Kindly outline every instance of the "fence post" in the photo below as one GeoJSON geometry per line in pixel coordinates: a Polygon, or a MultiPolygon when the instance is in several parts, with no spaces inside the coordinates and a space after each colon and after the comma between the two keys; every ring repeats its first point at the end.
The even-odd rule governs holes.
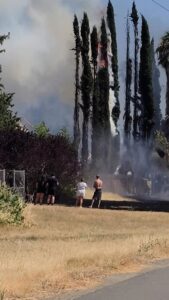
{"type": "Polygon", "coordinates": [[[16,185],[15,174],[15,170],[13,170],[13,185],[15,191],[16,185]]]}

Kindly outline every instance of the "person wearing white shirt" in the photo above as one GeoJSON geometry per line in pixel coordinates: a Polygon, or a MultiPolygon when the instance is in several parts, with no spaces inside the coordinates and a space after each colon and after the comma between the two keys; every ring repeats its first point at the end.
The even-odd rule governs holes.
{"type": "Polygon", "coordinates": [[[76,201],[76,206],[80,205],[80,207],[82,207],[84,198],[85,196],[85,191],[87,187],[87,185],[84,181],[82,178],[80,182],[78,182],[77,187],[76,198],[77,196],[76,201]]]}

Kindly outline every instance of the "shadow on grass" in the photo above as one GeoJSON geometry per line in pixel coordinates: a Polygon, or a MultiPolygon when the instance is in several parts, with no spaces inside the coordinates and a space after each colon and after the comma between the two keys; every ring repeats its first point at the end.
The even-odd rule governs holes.
{"type": "MultiPolygon", "coordinates": [[[[104,200],[104,198],[101,202],[100,209],[120,210],[137,211],[143,211],[164,212],[169,212],[169,201],[159,200],[156,199],[148,196],[135,196],[133,199],[132,195],[129,200],[119,200],[121,201],[115,200],[104,200]]],[[[68,198],[64,197],[66,198],[60,198],[57,202],[57,204],[69,206],[75,206],[75,201],[77,201],[73,198],[68,198]]],[[[91,204],[91,199],[85,199],[83,203],[83,207],[89,207],[91,204]]],[[[93,208],[97,208],[98,204],[99,203],[95,202],[93,208]]]]}

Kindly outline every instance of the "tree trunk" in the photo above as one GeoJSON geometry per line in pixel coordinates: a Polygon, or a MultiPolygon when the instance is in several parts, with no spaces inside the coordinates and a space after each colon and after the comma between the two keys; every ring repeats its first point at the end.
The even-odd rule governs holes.
{"type": "Polygon", "coordinates": [[[88,131],[89,117],[84,115],[83,123],[83,127],[82,142],[82,166],[85,167],[83,166],[87,165],[88,159],[88,131]]]}
{"type": "Polygon", "coordinates": [[[135,36],[135,67],[134,90],[134,106],[133,123],[133,135],[135,139],[137,139],[138,133],[138,52],[139,48],[138,41],[138,30],[136,26],[134,34],[135,36]]]}
{"type": "Polygon", "coordinates": [[[94,66],[94,82],[93,91],[92,108],[92,150],[92,162],[93,166],[95,166],[97,158],[97,131],[98,119],[97,121],[98,115],[98,100],[97,98],[98,96],[96,92],[97,87],[96,80],[96,67],[98,66],[94,66]]]}
{"type": "Polygon", "coordinates": [[[130,58],[130,33],[129,20],[127,16],[127,43],[126,62],[126,93],[125,110],[124,120],[125,119],[124,125],[125,139],[126,146],[128,146],[130,142],[131,125],[132,121],[131,116],[131,110],[130,106],[131,100],[131,92],[132,74],[132,61],[130,58]]]}
{"type": "Polygon", "coordinates": [[[79,147],[80,141],[80,134],[79,117],[79,88],[80,84],[79,79],[79,57],[80,53],[78,49],[76,49],[76,65],[75,82],[75,100],[74,117],[74,142],[75,148],[78,154],[79,147]]]}
{"type": "Polygon", "coordinates": [[[166,134],[168,139],[169,137],[169,64],[166,68],[167,82],[166,97],[166,115],[165,128],[166,134]]]}

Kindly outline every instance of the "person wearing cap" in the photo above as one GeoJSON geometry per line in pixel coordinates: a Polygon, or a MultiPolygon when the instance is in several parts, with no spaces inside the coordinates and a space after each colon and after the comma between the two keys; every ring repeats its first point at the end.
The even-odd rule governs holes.
{"type": "Polygon", "coordinates": [[[103,184],[102,180],[101,180],[99,175],[97,175],[95,180],[93,186],[95,189],[92,199],[92,202],[90,208],[92,208],[95,201],[98,201],[98,208],[100,207],[102,194],[102,188],[103,184]]]}

